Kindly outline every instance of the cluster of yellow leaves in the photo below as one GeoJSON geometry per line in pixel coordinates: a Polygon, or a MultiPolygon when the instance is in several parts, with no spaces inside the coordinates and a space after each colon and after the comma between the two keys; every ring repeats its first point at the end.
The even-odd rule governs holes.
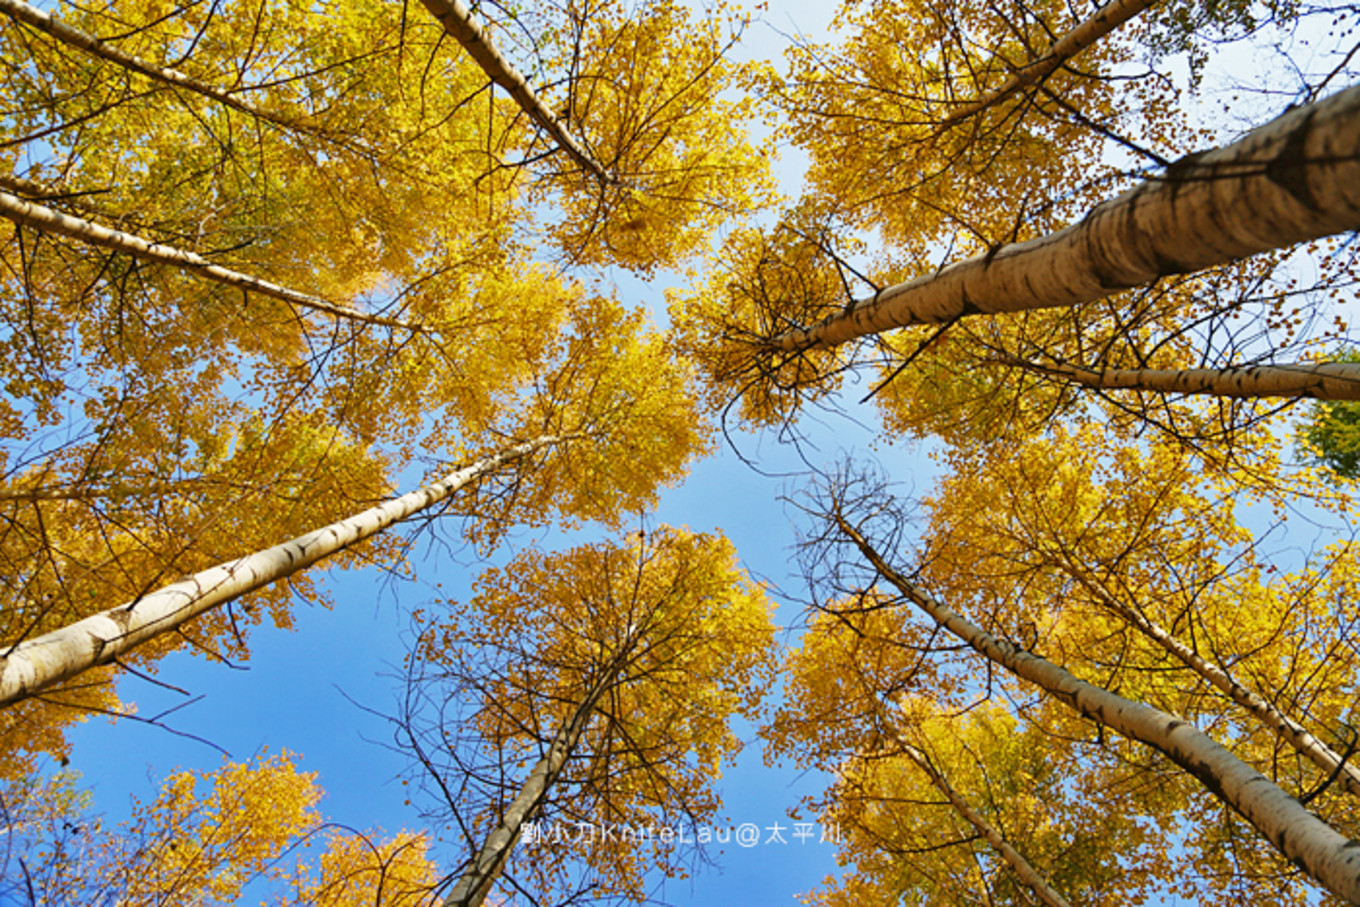
{"type": "Polygon", "coordinates": [[[468,530],[475,539],[492,541],[510,524],[537,525],[556,513],[569,524],[595,519],[616,527],[631,513],[642,513],[655,505],[660,488],[681,479],[691,458],[708,450],[710,429],[699,414],[691,386],[691,370],[662,335],[650,329],[645,316],[605,296],[570,297],[565,327],[555,335],[541,339],[544,357],[513,408],[479,440],[467,456],[495,453],[507,437],[522,440],[550,434],[567,439],[549,454],[520,469],[512,493],[495,497],[497,489],[483,489],[483,498],[470,506],[483,517],[468,530]]]}
{"type": "MultiPolygon", "coordinates": [[[[216,771],[179,771],[166,778],[154,802],[135,802],[130,821],[111,831],[89,813],[90,799],[67,773],[42,780],[30,776],[3,787],[7,829],[12,844],[25,848],[26,889],[22,895],[38,904],[115,903],[129,907],[239,904],[250,882],[271,878],[294,893],[274,898],[279,907],[408,907],[431,904],[437,880],[424,837],[405,833],[384,841],[352,833],[320,833],[321,824],[316,805],[323,795],[312,774],[299,771],[294,756],[285,752],[246,763],[226,762],[216,771]],[[318,848],[319,875],[295,856],[318,848]]],[[[2,887],[0,895],[17,894],[2,887]]]]}
{"type": "MultiPolygon", "coordinates": [[[[1130,810],[1129,790],[1116,778],[1099,772],[1032,724],[1022,725],[1009,710],[985,702],[963,713],[943,711],[929,699],[905,699],[896,720],[904,739],[926,758],[953,791],[1027,860],[1052,887],[1075,905],[1141,904],[1170,865],[1165,832],[1149,816],[1130,810]]],[[[822,821],[836,823],[846,840],[842,856],[854,863],[856,870],[813,893],[809,902],[828,905],[867,903],[1030,904],[1033,895],[998,854],[911,759],[890,741],[842,767],[822,821]]]]}
{"type": "Polygon", "coordinates": [[[439,881],[435,867],[427,857],[429,840],[423,835],[401,833],[386,841],[375,841],[367,836],[351,834],[332,834],[319,860],[319,873],[313,873],[307,866],[300,866],[292,881],[296,894],[280,901],[279,907],[413,907],[435,903],[431,895],[439,881]]]}
{"type": "Polygon", "coordinates": [[[786,680],[783,702],[761,733],[767,744],[767,758],[791,758],[800,766],[835,772],[845,760],[872,747],[876,737],[891,733],[884,721],[884,704],[899,695],[928,695],[943,708],[961,708],[970,692],[943,658],[929,654],[932,634],[908,609],[872,593],[830,604],[810,622],[796,650],[787,656],[782,675],[786,680]]]}
{"type": "Polygon", "coordinates": [[[766,150],[754,148],[744,127],[752,118],[752,99],[729,100],[739,68],[724,56],[736,39],[723,33],[742,26],[721,4],[697,17],[693,10],[672,0],[627,4],[615,0],[593,6],[580,26],[582,32],[560,59],[549,62],[573,73],[562,106],[564,121],[579,130],[586,146],[611,176],[609,181],[573,172],[555,177],[545,185],[558,191],[563,217],[549,232],[570,260],[579,264],[623,266],[644,274],[673,266],[706,251],[711,232],[769,202],[771,189],[766,150]]]}
{"type": "MultiPolygon", "coordinates": [[[[737,567],[734,549],[726,538],[661,527],[618,542],[579,546],[557,554],[527,550],[504,568],[489,570],[477,583],[477,595],[449,621],[423,636],[417,657],[450,678],[468,678],[482,690],[483,702],[475,720],[482,744],[499,764],[526,766],[537,759],[542,742],[567,721],[596,683],[608,684],[576,751],[549,798],[544,817],[645,828],[659,821],[706,822],[721,805],[711,785],[741,746],[729,722],[754,717],[772,680],[772,607],[762,590],[737,567]]],[[[640,899],[646,870],[681,872],[678,855],[654,841],[649,853],[622,841],[535,850],[528,857],[539,891],[559,883],[569,859],[585,859],[607,889],[640,899]]]]}
{"type": "MultiPolygon", "coordinates": [[[[1295,570],[1283,570],[1236,517],[1242,496],[1234,476],[1205,475],[1198,460],[1173,443],[1130,445],[1091,425],[991,450],[983,456],[953,456],[956,469],[924,503],[930,522],[921,578],[937,595],[995,634],[1009,638],[1099,686],[1189,719],[1290,791],[1303,796],[1326,787],[1326,775],[1135,622],[1158,628],[1308,729],[1340,753],[1349,748],[1359,664],[1351,640],[1360,617],[1353,605],[1359,561],[1353,543],[1342,541],[1312,555],[1295,570]]],[[[1190,834],[1184,845],[1195,872],[1175,883],[1206,898],[1280,885],[1284,904],[1306,896],[1303,886],[1277,878],[1288,873],[1273,850],[1216,801],[1192,789],[1176,808],[1190,834]]],[[[1342,831],[1359,827],[1353,799],[1334,784],[1311,805],[1342,831]]],[[[1045,709],[1045,727],[1064,736],[1084,737],[1083,723],[1060,706],[1045,709]]]]}
{"type": "Polygon", "coordinates": [[[315,826],[318,818],[314,807],[321,796],[312,776],[298,772],[290,756],[286,753],[262,760],[256,765],[229,763],[216,772],[181,772],[167,778],[156,801],[133,808],[131,853],[108,867],[108,887],[120,891],[127,905],[155,905],[196,900],[206,904],[235,904],[246,882],[258,874],[265,874],[294,838],[315,826]],[[200,788],[206,782],[210,789],[205,795],[200,788]]]}
{"type": "Polygon", "coordinates": [[[1103,41],[1083,54],[1081,68],[1060,68],[1038,90],[1019,93],[946,129],[936,125],[952,112],[998,88],[1080,20],[1078,10],[1055,2],[976,5],[914,0],[877,0],[846,5],[835,26],[847,34],[840,46],[796,46],[789,52],[791,75],[785,80],[769,74],[764,89],[789,118],[781,132],[812,154],[809,181],[819,202],[856,223],[874,229],[926,266],[927,250],[952,234],[955,255],[1048,231],[1057,220],[1107,190],[1091,190],[1111,169],[1096,162],[1103,137],[1068,114],[1075,109],[1094,121],[1107,122],[1118,112],[1135,119],[1139,112],[1120,109],[1124,85],[1105,76],[1132,54],[1121,42],[1103,41]]]}
{"type": "Polygon", "coordinates": [[[90,116],[81,129],[61,128],[50,139],[54,154],[32,175],[55,174],[70,190],[99,190],[98,205],[175,236],[174,244],[202,251],[243,246],[215,260],[236,263],[292,286],[343,299],[379,288],[382,281],[408,281],[421,263],[470,244],[468,233],[505,230],[508,212],[502,211],[498,228],[486,223],[486,186],[477,186],[486,165],[479,150],[488,144],[486,117],[452,116],[478,85],[475,65],[445,56],[418,86],[410,77],[429,65],[441,32],[437,25],[375,1],[235,3],[183,8],[154,0],[138,0],[109,9],[64,7],[61,19],[94,34],[124,33],[118,49],[229,90],[294,128],[260,120],[197,95],[179,91],[36,38],[7,49],[9,59],[32,61],[12,90],[53,121],[90,116]]]}
{"type": "Polygon", "coordinates": [[[736,230],[726,241],[721,252],[722,269],[710,275],[705,285],[688,294],[670,293],[668,302],[679,348],[697,364],[706,378],[709,409],[718,410],[737,399],[741,420],[756,425],[776,425],[792,417],[803,404],[831,395],[840,387],[840,373],[850,360],[850,352],[844,348],[787,353],[765,346],[766,341],[788,327],[808,324],[841,310],[847,303],[843,276],[827,252],[808,237],[811,226],[797,221],[766,232],[754,229],[736,230]]]}

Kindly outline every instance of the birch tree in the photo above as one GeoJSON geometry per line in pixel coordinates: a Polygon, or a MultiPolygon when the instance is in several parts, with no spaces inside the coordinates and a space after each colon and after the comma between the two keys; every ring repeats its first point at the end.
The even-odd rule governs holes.
{"type": "MultiPolygon", "coordinates": [[[[202,645],[239,631],[232,616],[219,613],[222,606],[251,591],[266,590],[264,604],[286,625],[291,590],[310,590],[301,573],[308,565],[339,556],[344,563],[362,562],[365,550],[356,544],[421,512],[439,513],[454,501],[471,537],[488,544],[513,525],[542,524],[552,519],[617,521],[631,509],[648,507],[660,485],[682,476],[688,458],[707,442],[693,412],[683,367],[672,358],[659,337],[646,337],[641,317],[608,300],[581,300],[565,336],[533,339],[543,354],[524,385],[509,384],[498,392],[507,398],[495,419],[479,426],[471,416],[459,437],[457,425],[445,424],[427,435],[430,445],[447,445],[448,454],[467,457],[464,466],[419,490],[365,509],[289,541],[210,566],[212,551],[240,546],[240,539],[227,532],[212,548],[174,549],[176,566],[203,565],[193,576],[167,585],[160,580],[167,565],[152,553],[140,562],[125,556],[108,566],[122,583],[109,585],[97,570],[67,576],[69,552],[37,551],[36,565],[55,574],[51,586],[65,591],[70,606],[56,610],[41,596],[10,627],[4,666],[6,702],[42,692],[40,699],[6,712],[7,743],[17,751],[61,747],[58,716],[85,702],[108,678],[102,673],[93,684],[80,673],[127,656],[144,663],[181,644],[190,620],[208,612],[210,618],[200,628],[202,645]],[[112,589],[125,590],[126,603],[107,610],[93,606],[112,589]],[[71,680],[77,697],[70,702],[53,686],[71,680]],[[31,726],[43,732],[34,737],[16,729],[31,726]],[[266,591],[281,578],[290,585],[266,591]]],[[[402,548],[393,542],[370,552],[400,564],[402,548]]],[[[326,501],[333,512],[346,498],[326,501]]]]}
{"type": "Polygon", "coordinates": [[[447,33],[459,42],[492,82],[504,89],[527,116],[550,136],[551,140],[576,163],[597,179],[607,182],[613,179],[606,170],[563,126],[561,117],[552,113],[514,66],[499,52],[487,31],[460,0],[422,0],[427,9],[441,24],[447,33]]]}
{"type": "Polygon", "coordinates": [[[1180,394],[1202,394],[1229,397],[1302,397],[1326,400],[1360,400],[1360,368],[1350,363],[1298,363],[1256,366],[1232,369],[1094,369],[1066,363],[1043,364],[1008,358],[1003,362],[1028,370],[1088,387],[1104,389],[1123,389],[1180,394]]]}
{"type": "Polygon", "coordinates": [[[1025,885],[1029,887],[1040,901],[1050,907],[1069,907],[1068,902],[1050,886],[1025,858],[1008,843],[998,830],[989,823],[958,794],[927,754],[903,740],[898,740],[903,752],[911,763],[929,778],[931,783],[943,795],[958,814],[992,845],[1025,885]]]}
{"type": "MultiPolygon", "coordinates": [[[[878,403],[888,429],[965,444],[1008,432],[1019,438],[1053,418],[1077,418],[1092,399],[1115,421],[1138,421],[1220,457],[1232,457],[1235,440],[1288,404],[1241,396],[1184,402],[1178,394],[1091,389],[1018,367],[1016,360],[1099,371],[1287,368],[1347,340],[1344,300],[1354,263],[1345,236],[1356,227],[1350,200],[1301,231],[1311,199],[1267,178],[1284,163],[1268,136],[1313,135],[1311,105],[1330,92],[1340,114],[1333,152],[1322,142],[1300,156],[1300,175],[1332,172],[1343,195],[1356,180],[1330,166],[1347,156],[1355,95],[1340,87],[1355,78],[1351,40],[1336,31],[1315,43],[1326,64],[1296,66],[1299,103],[1246,137],[1191,120],[1182,105],[1195,95],[1197,75],[1179,81],[1158,64],[1164,53],[1190,53],[1196,73],[1210,41],[1231,43],[1259,31],[1311,16],[1318,11],[1273,6],[1274,26],[1240,3],[1190,10],[1112,3],[1087,20],[1074,12],[1029,4],[1022,8],[883,1],[849,9],[839,22],[849,34],[840,44],[796,49],[787,76],[765,75],[762,88],[785,117],[781,135],[813,158],[807,189],[774,228],[737,232],[706,281],[672,307],[688,350],[712,379],[714,399],[760,424],[786,424],[806,404],[831,405],[847,374],[863,379],[859,394],[878,403]],[[1097,237],[1120,211],[1122,235],[1109,246],[1097,237]],[[1219,238],[1253,231],[1257,242],[1234,251],[1219,238]],[[1152,213],[1174,196],[1178,230],[1152,213]],[[1277,230],[1258,215],[1277,206],[1292,226],[1277,230]],[[1253,182],[1279,190],[1271,201],[1254,196],[1253,182]],[[1320,275],[1311,286],[1299,277],[1313,269],[1320,275]],[[1220,219],[1192,226],[1199,214],[1220,219]]],[[[1242,93],[1268,91],[1244,72],[1242,93]]]]}
{"type": "MultiPolygon", "coordinates": [[[[1009,704],[978,678],[977,668],[950,641],[870,589],[815,602],[817,610],[785,664],[789,693],[762,732],[772,753],[827,772],[835,779],[828,791],[806,804],[842,833],[841,859],[852,869],[814,893],[813,902],[831,905],[915,899],[964,904],[1032,903],[1036,873],[1045,889],[1073,904],[1118,904],[1150,897],[1174,875],[1165,817],[1179,802],[1174,790],[1153,791],[1124,761],[1100,759],[1100,751],[1072,736],[1054,736],[1041,720],[1029,721],[1033,703],[1009,704]]],[[[801,550],[807,567],[838,569],[816,559],[830,551],[825,539],[801,550]]],[[[828,594],[837,595],[825,574],[816,581],[828,594]]]]}
{"type": "MultiPolygon", "coordinates": [[[[1339,897],[1354,900],[1359,895],[1348,888],[1356,876],[1348,864],[1353,846],[1337,832],[1255,770],[1182,719],[1139,702],[1110,693],[1018,645],[985,630],[925,591],[920,585],[892,566],[861,531],[866,513],[852,518],[842,501],[843,488],[825,506],[831,532],[826,537],[834,545],[837,538],[871,568],[869,575],[887,581],[901,596],[901,600],[924,612],[940,631],[949,633],[995,666],[1036,686],[1083,718],[1151,747],[1194,777],[1214,795],[1253,825],[1279,852],[1339,897]]],[[[878,511],[877,520],[886,517],[884,500],[872,496],[860,499],[878,511]]]]}
{"type": "MultiPolygon", "coordinates": [[[[479,480],[420,496],[427,517],[456,507],[479,542],[490,544],[516,520],[617,519],[620,508],[643,507],[705,442],[679,368],[637,317],[528,261],[526,201],[486,152],[517,142],[513,123],[469,107],[483,79],[473,62],[438,52],[443,29],[428,19],[406,21],[399,7],[360,1],[306,6],[229,2],[167,11],[158,3],[131,3],[112,10],[58,6],[51,14],[10,3],[1,30],[5,148],[15,149],[3,181],[10,218],[0,230],[0,320],[10,326],[3,359],[5,460],[0,551],[9,575],[4,641],[10,648],[113,609],[117,624],[167,586],[314,531],[353,542],[349,529],[326,532],[395,495],[391,477],[423,457],[443,471],[470,463],[479,480]],[[569,440],[504,471],[479,469],[544,437],[569,440]]],[[[151,619],[160,630],[123,655],[79,631],[77,674],[99,655],[143,665],[186,643],[231,659],[247,656],[246,631],[265,614],[287,626],[292,595],[325,601],[313,578],[288,570],[264,574],[209,602],[191,580],[193,607],[151,619]],[[256,589],[238,609],[229,602],[247,588],[256,589]]],[[[17,768],[23,752],[63,751],[61,728],[87,707],[118,713],[110,665],[9,709],[6,738],[17,768]]],[[[336,566],[378,557],[403,570],[401,541],[375,538],[369,512],[362,545],[307,547],[336,566]]],[[[702,89],[687,70],[694,110],[702,89]]]]}
{"type": "Polygon", "coordinates": [[[866,334],[912,324],[944,323],[961,317],[1077,304],[1097,300],[1115,290],[1138,286],[1166,276],[1194,272],[1281,247],[1360,228],[1360,199],[1354,190],[1360,170],[1345,152],[1360,136],[1360,86],[1283,115],[1230,145],[1184,159],[1157,182],[1148,182],[1091,210],[1080,222],[1038,239],[1001,248],[940,270],[938,274],[886,288],[871,299],[857,300],[847,313],[770,337],[771,345],[785,351],[837,345],[866,334]]]}
{"type": "Polygon", "coordinates": [[[0,664],[0,706],[39,694],[98,665],[111,663],[156,636],[177,631],[182,625],[210,609],[267,586],[370,537],[412,515],[443,502],[479,478],[568,438],[545,436],[515,446],[446,475],[443,479],[389,502],[271,548],[217,566],[45,635],[12,643],[0,664]]]}
{"type": "Polygon", "coordinates": [[[1161,176],[1100,204],[1066,228],[1022,242],[996,245],[976,256],[929,270],[914,279],[882,287],[869,298],[846,298],[843,266],[825,247],[788,237],[735,239],[729,249],[736,276],[725,274],[678,309],[677,318],[690,325],[693,349],[726,394],[754,394],[749,414],[764,419],[779,418],[797,403],[799,389],[811,400],[827,394],[836,374],[862,356],[848,344],[868,338],[895,354],[885,372],[933,353],[932,338],[975,316],[1010,316],[1002,323],[1014,325],[1017,313],[1098,302],[1118,291],[1209,268],[1360,227],[1348,149],[1358,136],[1360,89],[1347,89],[1321,102],[1293,110],[1238,141],[1210,152],[1188,156],[1161,176]],[[805,280],[828,294],[819,299],[779,279],[778,269],[802,253],[823,277],[805,280]],[[894,348],[892,339],[879,336],[912,325],[937,326],[894,348]],[[779,251],[790,246],[811,245],[807,252],[779,251]]]}
{"type": "MultiPolygon", "coordinates": [[[[953,458],[957,472],[923,503],[931,516],[931,563],[922,576],[953,601],[977,606],[997,630],[1017,639],[1027,631],[1043,639],[1046,652],[1070,665],[1089,664],[1103,682],[1197,721],[1214,723],[1217,734],[1270,770],[1273,777],[1311,795],[1316,812],[1346,823],[1355,812],[1350,797],[1360,792],[1360,774],[1348,763],[1354,743],[1347,739],[1352,618],[1329,603],[1347,595],[1356,568],[1350,544],[1339,540],[1295,569],[1284,569],[1236,519],[1237,506],[1251,502],[1228,482],[1197,474],[1196,462],[1168,444],[1101,455],[1114,446],[1112,435],[1090,428],[1079,434],[1032,440],[1006,454],[953,458]]],[[[1283,534],[1290,523],[1282,518],[1275,531],[1283,534]]]]}
{"type": "Polygon", "coordinates": [[[770,608],[763,592],[737,569],[731,545],[723,538],[657,527],[611,542],[580,546],[555,555],[526,551],[507,566],[484,574],[470,603],[454,605],[424,628],[412,663],[400,731],[435,819],[452,826],[469,849],[444,904],[481,904],[493,890],[572,893],[572,860],[582,861],[588,874],[578,894],[644,900],[644,877],[652,868],[673,875],[693,860],[694,828],[709,821],[721,804],[710,783],[741,747],[729,722],[754,715],[772,674],[770,608]]]}

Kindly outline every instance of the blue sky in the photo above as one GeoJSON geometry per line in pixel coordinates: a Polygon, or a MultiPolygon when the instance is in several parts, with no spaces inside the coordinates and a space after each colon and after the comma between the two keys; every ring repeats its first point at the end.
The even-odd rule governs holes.
{"type": "MultiPolygon", "coordinates": [[[[163,777],[179,768],[215,769],[226,751],[234,761],[287,750],[300,756],[300,768],[317,773],[327,795],[320,808],[328,820],[364,832],[393,833],[425,827],[398,779],[408,761],[391,747],[391,726],[380,716],[395,712],[399,668],[408,640],[407,609],[431,597],[437,581],[452,598],[462,597],[483,566],[474,551],[417,546],[417,583],[393,581],[376,569],[330,574],[326,582],[336,605],[331,611],[299,605],[293,633],[260,627],[251,634],[251,662],[233,667],[185,653],[161,661],[156,677],[186,692],[174,692],[128,676],[120,689],[146,719],[163,714],[165,727],[94,719],[70,733],[74,746],[71,763],[94,794],[96,809],[115,822],[127,817],[131,796],[152,799],[163,777]]],[[[762,469],[754,472],[728,448],[695,465],[686,483],[666,493],[651,520],[703,531],[721,529],[733,540],[749,572],[788,592],[776,619],[789,627],[800,619],[800,582],[792,566],[795,517],[780,500],[810,465],[829,466],[850,452],[876,455],[890,475],[916,493],[927,491],[937,470],[922,448],[877,437],[873,413],[846,403],[854,418],[811,414],[800,423],[808,442],[798,451],[767,436],[735,435],[742,454],[762,469]]],[[[720,784],[730,824],[755,826],[762,843],[713,854],[719,866],[657,889],[656,897],[679,905],[742,902],[787,904],[837,870],[834,847],[819,840],[797,841],[788,814],[804,797],[820,795],[829,779],[783,766],[766,766],[752,727],[742,731],[751,744],[720,784]],[[781,826],[786,843],[769,842],[774,827],[781,826]]],[[[748,56],[775,58],[790,34],[823,37],[832,5],[821,3],[790,8],[776,5],[747,33],[748,56]]],[[[671,275],[663,275],[649,285],[619,278],[622,299],[658,312],[671,275]]],[[[547,532],[516,536],[514,546],[541,543],[564,548],[580,539],[547,532]]],[[[798,158],[788,154],[782,174],[786,192],[796,192],[798,158]]],[[[448,867],[463,854],[438,848],[434,854],[448,867]]],[[[852,382],[843,398],[853,401],[868,389],[852,382]]]]}
{"type": "MultiPolygon", "coordinates": [[[[326,583],[336,603],[331,611],[300,605],[293,633],[262,626],[252,633],[250,662],[229,667],[185,652],[161,661],[156,677],[186,692],[171,691],[128,676],[119,689],[145,719],[162,715],[166,727],[96,718],[73,730],[71,764],[94,794],[96,809],[113,822],[126,818],[132,796],[151,800],[164,776],[182,767],[208,770],[220,766],[224,749],[234,761],[286,750],[300,755],[299,768],[317,773],[326,797],[320,807],[326,819],[364,832],[424,828],[398,779],[407,759],[391,748],[391,728],[379,715],[394,713],[398,670],[407,642],[407,608],[430,597],[437,581],[451,597],[462,596],[482,566],[471,549],[454,552],[417,548],[417,582],[392,582],[375,569],[329,574],[326,583]]],[[[835,871],[835,846],[815,836],[800,843],[788,814],[805,797],[820,794],[829,779],[780,766],[767,767],[752,727],[742,732],[752,742],[720,784],[731,825],[754,825],[762,843],[747,847],[732,845],[713,855],[719,865],[685,881],[661,882],[655,896],[680,905],[744,900],[787,904],[835,871]],[[777,828],[787,844],[771,841],[777,828]]],[[[696,465],[684,485],[668,491],[652,520],[702,530],[722,529],[734,542],[750,572],[796,594],[802,590],[790,566],[794,536],[790,514],[779,499],[806,466],[797,452],[769,437],[738,436],[743,456],[758,462],[765,475],[751,470],[728,448],[696,465]]],[[[788,34],[825,35],[830,3],[771,10],[747,32],[747,55],[776,58],[788,34]]],[[[871,432],[847,419],[805,420],[808,443],[801,452],[812,464],[829,465],[856,445],[862,450],[874,439],[871,432]]],[[[920,451],[891,447],[878,451],[898,476],[915,478],[922,489],[933,467],[920,451]]],[[[649,285],[619,279],[624,300],[660,310],[664,286],[675,278],[663,277],[649,285]]],[[[514,544],[570,545],[580,540],[550,533],[518,536],[514,544]]],[[[782,600],[777,619],[784,627],[798,622],[800,605],[782,600]]],[[[781,174],[787,193],[796,192],[798,160],[790,156],[781,174]]],[[[436,850],[446,865],[462,855],[436,850]]]]}
{"type": "MultiPolygon", "coordinates": [[[[294,633],[263,627],[252,632],[250,662],[232,668],[184,652],[161,661],[157,677],[188,692],[188,697],[127,677],[120,688],[124,698],[136,701],[142,718],[182,705],[163,721],[176,732],[136,722],[96,718],[72,731],[72,765],[94,793],[97,809],[114,821],[126,816],[130,795],[152,799],[162,778],[178,768],[213,769],[222,763],[221,747],[235,760],[285,749],[301,755],[300,768],[316,772],[327,795],[320,807],[327,819],[365,832],[423,828],[398,779],[406,759],[389,748],[391,729],[376,713],[392,713],[399,688],[395,674],[405,650],[407,619],[403,608],[431,595],[426,583],[443,582],[449,595],[461,596],[479,569],[474,552],[464,550],[461,564],[441,553],[417,555],[420,583],[392,583],[373,569],[331,574],[327,582],[336,603],[333,611],[300,606],[294,633]]],[[[764,764],[759,743],[754,740],[720,783],[732,825],[753,824],[763,830],[759,846],[730,846],[717,858],[721,871],[708,870],[687,881],[668,883],[658,895],[676,904],[700,904],[759,895],[761,903],[788,903],[835,871],[835,847],[816,838],[799,844],[793,837],[788,811],[825,788],[827,778],[764,764]],[[766,843],[778,824],[787,843],[766,843]]],[[[792,486],[785,475],[805,468],[793,450],[744,436],[743,454],[756,457],[771,475],[756,474],[727,449],[696,465],[685,485],[667,492],[654,520],[701,530],[722,529],[733,539],[747,569],[796,595],[801,589],[790,565],[794,535],[790,514],[778,497],[792,486]]],[[[844,419],[818,428],[805,456],[831,464],[855,441],[867,445],[869,434],[844,419]]],[[[900,475],[915,475],[921,488],[932,466],[920,452],[890,447],[877,453],[900,475]]],[[[797,602],[784,601],[777,616],[780,625],[796,624],[801,612],[797,602]]],[[[534,537],[520,536],[515,545],[532,543],[534,537]]]]}

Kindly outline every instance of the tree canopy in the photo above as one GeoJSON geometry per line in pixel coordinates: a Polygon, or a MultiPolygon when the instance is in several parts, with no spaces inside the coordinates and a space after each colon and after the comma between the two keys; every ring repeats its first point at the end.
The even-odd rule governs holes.
{"type": "Polygon", "coordinates": [[[1360,213],[1360,69],[1354,9],[1343,4],[847,0],[823,31],[787,34],[779,10],[663,0],[513,3],[256,0],[0,1],[0,897],[19,904],[108,903],[449,904],[665,900],[722,852],[677,843],[728,824],[723,775],[749,743],[763,743],[769,773],[808,771],[823,790],[774,808],[829,827],[843,871],[805,895],[816,903],[1104,904],[1186,897],[1204,903],[1360,903],[1360,738],[1354,507],[1360,374],[1350,328],[1360,213]],[[322,821],[322,784],[279,727],[226,761],[174,768],[119,823],[82,786],[78,723],[100,714],[175,732],[175,709],[139,715],[136,688],[176,692],[186,653],[235,668],[320,606],[334,625],[354,621],[358,577],[382,578],[381,623],[363,652],[329,651],[315,668],[387,691],[346,703],[353,716],[381,716],[402,759],[403,804],[380,821],[322,821]],[[380,638],[405,658],[361,667],[380,638]],[[698,501],[722,524],[685,528],[698,501]],[[778,34],[782,60],[752,51],[778,34]],[[582,840],[581,827],[634,833],[582,840]]]}

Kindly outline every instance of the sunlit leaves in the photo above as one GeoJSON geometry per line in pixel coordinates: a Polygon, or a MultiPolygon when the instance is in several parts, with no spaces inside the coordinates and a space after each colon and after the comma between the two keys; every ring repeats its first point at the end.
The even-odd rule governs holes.
{"type": "MultiPolygon", "coordinates": [[[[586,703],[589,689],[605,684],[575,751],[548,792],[540,817],[547,822],[692,827],[710,820],[720,803],[711,785],[741,747],[730,721],[755,716],[773,673],[770,607],[762,589],[746,578],[725,538],[660,527],[613,542],[579,546],[554,555],[527,550],[504,568],[484,573],[475,598],[423,633],[417,655],[420,694],[433,700],[406,724],[427,771],[443,746],[466,773],[455,782],[474,789],[447,804],[467,827],[486,831],[554,733],[586,703]],[[451,726],[452,714],[432,723],[432,712],[448,710],[442,686],[477,698],[458,738],[430,732],[451,726]],[[493,787],[493,779],[508,774],[514,786],[493,787]]],[[[509,870],[558,891],[570,877],[568,858],[583,859],[596,875],[601,893],[621,892],[638,899],[648,869],[682,873],[684,857],[656,844],[641,850],[617,839],[540,847],[517,857],[509,870]]]]}
{"type": "Polygon", "coordinates": [[[725,57],[742,24],[721,6],[701,17],[671,0],[655,0],[630,8],[611,2],[593,8],[581,24],[580,41],[556,63],[575,68],[561,109],[564,121],[578,128],[591,150],[612,176],[608,182],[570,173],[553,180],[561,188],[564,219],[549,232],[572,262],[601,265],[616,264],[650,275],[657,267],[671,267],[705,251],[714,230],[770,200],[767,149],[758,151],[741,127],[753,117],[751,99],[729,100],[738,67],[725,57]]]}

